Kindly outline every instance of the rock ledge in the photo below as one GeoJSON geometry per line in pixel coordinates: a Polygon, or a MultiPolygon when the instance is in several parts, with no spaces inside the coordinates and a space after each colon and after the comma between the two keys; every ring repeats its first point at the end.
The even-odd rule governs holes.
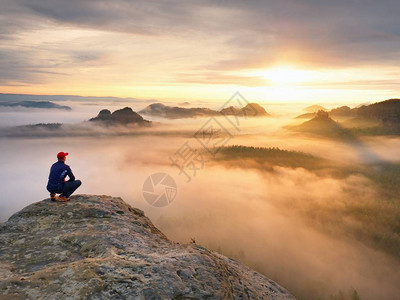
{"type": "Polygon", "coordinates": [[[150,222],[141,210],[131,207],[121,199],[108,196],[78,195],[72,197],[69,203],[54,203],[47,199],[30,205],[14,215],[6,222],[0,225],[0,299],[170,299],[295,299],[287,291],[269,279],[234,260],[194,244],[183,245],[172,242],[150,222]]]}

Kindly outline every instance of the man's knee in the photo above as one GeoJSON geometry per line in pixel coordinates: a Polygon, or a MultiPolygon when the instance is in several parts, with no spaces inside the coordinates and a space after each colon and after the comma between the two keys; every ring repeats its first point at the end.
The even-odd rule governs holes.
{"type": "Polygon", "coordinates": [[[75,189],[79,188],[81,186],[82,182],[80,180],[76,180],[75,179],[74,184],[75,189]]]}

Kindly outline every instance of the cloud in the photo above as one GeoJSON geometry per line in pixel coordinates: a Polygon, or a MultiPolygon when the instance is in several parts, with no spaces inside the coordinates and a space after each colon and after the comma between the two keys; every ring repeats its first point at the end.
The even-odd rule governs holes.
{"type": "Polygon", "coordinates": [[[65,75],[59,68],[55,68],[51,61],[38,61],[32,60],[32,51],[24,50],[15,51],[11,49],[0,49],[0,85],[8,85],[17,83],[30,84],[39,83],[44,79],[42,78],[51,75],[51,76],[58,75],[65,75]]]}
{"type": "Polygon", "coordinates": [[[125,32],[135,34],[156,35],[173,27],[183,26],[191,20],[192,14],[190,10],[193,6],[184,4],[179,1],[129,1],[119,0],[111,2],[102,0],[94,2],[86,0],[80,1],[74,1],[67,3],[64,1],[39,0],[27,1],[23,0],[15,1],[5,1],[1,7],[4,16],[9,16],[7,24],[8,29],[18,30],[20,20],[10,21],[11,17],[22,16],[29,16],[31,20],[32,24],[43,24],[43,21],[48,22],[53,22],[57,24],[66,24],[82,28],[90,28],[98,30],[125,32]]]}
{"type": "Polygon", "coordinates": [[[181,242],[188,242],[193,236],[197,243],[223,252],[240,260],[270,277],[294,293],[308,299],[327,298],[341,290],[355,288],[363,299],[376,299],[383,295],[389,299],[398,294],[399,264],[396,260],[348,237],[352,232],[347,230],[363,226],[345,214],[346,207],[356,201],[355,195],[363,194],[363,201],[369,203],[375,194],[364,177],[356,177],[339,179],[317,176],[303,169],[279,168],[276,173],[262,173],[251,170],[229,169],[207,164],[190,183],[185,183],[185,179],[178,175],[179,171],[168,166],[168,158],[185,139],[168,137],[168,143],[165,143],[165,136],[107,137],[100,138],[85,138],[53,139],[50,145],[41,139],[13,140],[1,144],[2,155],[1,162],[5,171],[1,178],[3,189],[0,205],[2,221],[12,213],[26,205],[47,197],[45,187],[48,170],[57,152],[64,150],[70,153],[68,160],[75,174],[84,183],[77,193],[109,194],[117,196],[142,209],[169,238],[181,242]],[[170,206],[162,209],[153,208],[146,203],[141,195],[141,189],[146,176],[159,171],[166,171],[174,177],[178,184],[178,196],[170,206]],[[329,227],[333,232],[326,232],[312,222],[314,216],[328,220],[334,215],[329,227]],[[34,161],[26,163],[26,156],[35,157],[34,161]],[[305,219],[302,213],[309,214],[305,219]],[[23,150],[15,151],[16,147],[23,150]]]}
{"type": "MultiPolygon", "coordinates": [[[[301,168],[276,167],[272,173],[251,168],[243,160],[244,168],[207,161],[205,166],[188,184],[184,175],[179,176],[178,168],[170,166],[169,159],[185,141],[198,145],[192,137],[194,132],[204,124],[204,119],[170,121],[143,134],[120,136],[112,135],[110,129],[92,128],[90,136],[26,138],[2,139],[0,161],[3,171],[0,175],[2,192],[0,196],[0,221],[4,221],[13,213],[27,205],[48,197],[45,187],[50,166],[55,160],[56,152],[65,151],[70,153],[67,162],[72,168],[75,174],[83,183],[77,193],[106,194],[121,197],[134,206],[144,210],[154,223],[174,241],[189,242],[190,238],[195,238],[197,243],[221,251],[225,254],[238,259],[265,274],[304,299],[325,299],[341,290],[346,292],[353,286],[363,299],[394,298],[399,294],[399,263],[397,259],[371,247],[357,232],[366,233],[372,229],[379,233],[379,237],[388,238],[382,228],[373,224],[382,225],[399,211],[379,197],[372,182],[363,175],[339,176],[319,175],[301,168]],[[154,172],[167,172],[176,180],[178,187],[177,198],[169,206],[160,209],[148,205],[142,197],[141,190],[145,179],[154,172]]],[[[363,163],[363,158],[358,150],[335,141],[313,139],[287,135],[279,129],[285,120],[250,120],[242,125],[242,135],[234,136],[233,143],[260,146],[278,146],[285,149],[298,150],[324,156],[336,162],[347,163],[363,163]]],[[[369,138],[364,146],[370,148],[386,158],[398,161],[397,150],[400,140],[382,137],[378,139],[369,138]]],[[[82,116],[98,111],[98,107],[78,107],[73,108],[82,116]]],[[[72,129],[82,132],[86,128],[78,126],[72,129]]],[[[48,117],[42,111],[39,116],[48,117]]],[[[14,111],[14,119],[18,116],[23,119],[14,111]]]]}
{"type": "Polygon", "coordinates": [[[265,86],[269,85],[268,81],[264,79],[258,77],[242,76],[226,74],[222,72],[199,72],[197,73],[182,73],[177,75],[176,82],[189,83],[214,84],[226,84],[248,86],[265,86]]]}
{"type": "Polygon", "coordinates": [[[173,85],[182,78],[182,83],[192,84],[227,83],[245,86],[262,86],[262,81],[222,73],[228,71],[238,71],[251,68],[262,69],[280,63],[291,62],[302,68],[343,68],[365,66],[380,68],[396,65],[400,58],[400,29],[398,23],[400,3],[395,0],[373,1],[369,0],[331,1],[258,0],[254,1],[180,1],[176,0],[160,1],[102,1],[21,0],[15,1],[5,0],[0,3],[0,49],[4,58],[0,62],[0,84],[7,86],[22,84],[52,83],[66,80],[78,88],[77,82],[84,82],[91,86],[100,80],[114,86],[131,86],[133,82],[139,85],[173,85]],[[193,74],[185,79],[178,74],[193,74]]]}
{"type": "MultiPolygon", "coordinates": [[[[235,2],[236,7],[244,12],[232,23],[238,34],[232,36],[227,42],[234,48],[243,49],[236,63],[240,66],[248,63],[250,67],[256,67],[262,64],[266,66],[277,61],[294,60],[306,66],[321,67],[340,67],[344,65],[377,64],[384,63],[389,64],[400,58],[397,49],[400,42],[400,30],[396,20],[400,7],[398,2],[390,0],[382,2],[362,1],[283,1],[276,2],[270,1],[235,2]]],[[[221,62],[231,69],[232,65],[232,60],[222,60],[216,67],[221,67],[221,62]]]]}

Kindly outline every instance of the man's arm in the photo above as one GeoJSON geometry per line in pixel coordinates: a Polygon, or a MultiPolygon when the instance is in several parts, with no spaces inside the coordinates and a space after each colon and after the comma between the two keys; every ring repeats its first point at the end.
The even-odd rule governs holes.
{"type": "Polygon", "coordinates": [[[69,178],[68,182],[69,181],[74,181],[75,179],[75,177],[73,173],[72,172],[71,168],[68,166],[67,170],[67,174],[69,178]]]}

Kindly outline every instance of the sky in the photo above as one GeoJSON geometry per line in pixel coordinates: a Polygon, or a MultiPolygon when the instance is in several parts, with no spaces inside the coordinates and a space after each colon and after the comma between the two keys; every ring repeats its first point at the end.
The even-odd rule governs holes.
{"type": "Polygon", "coordinates": [[[373,102],[399,97],[400,59],[400,2],[396,0],[373,1],[369,0],[258,0],[243,1],[239,0],[134,1],[120,0],[111,1],[69,0],[0,0],[0,93],[133,97],[148,99],[193,101],[202,99],[216,101],[228,98],[238,90],[249,99],[260,102],[360,103],[373,102]]]}

